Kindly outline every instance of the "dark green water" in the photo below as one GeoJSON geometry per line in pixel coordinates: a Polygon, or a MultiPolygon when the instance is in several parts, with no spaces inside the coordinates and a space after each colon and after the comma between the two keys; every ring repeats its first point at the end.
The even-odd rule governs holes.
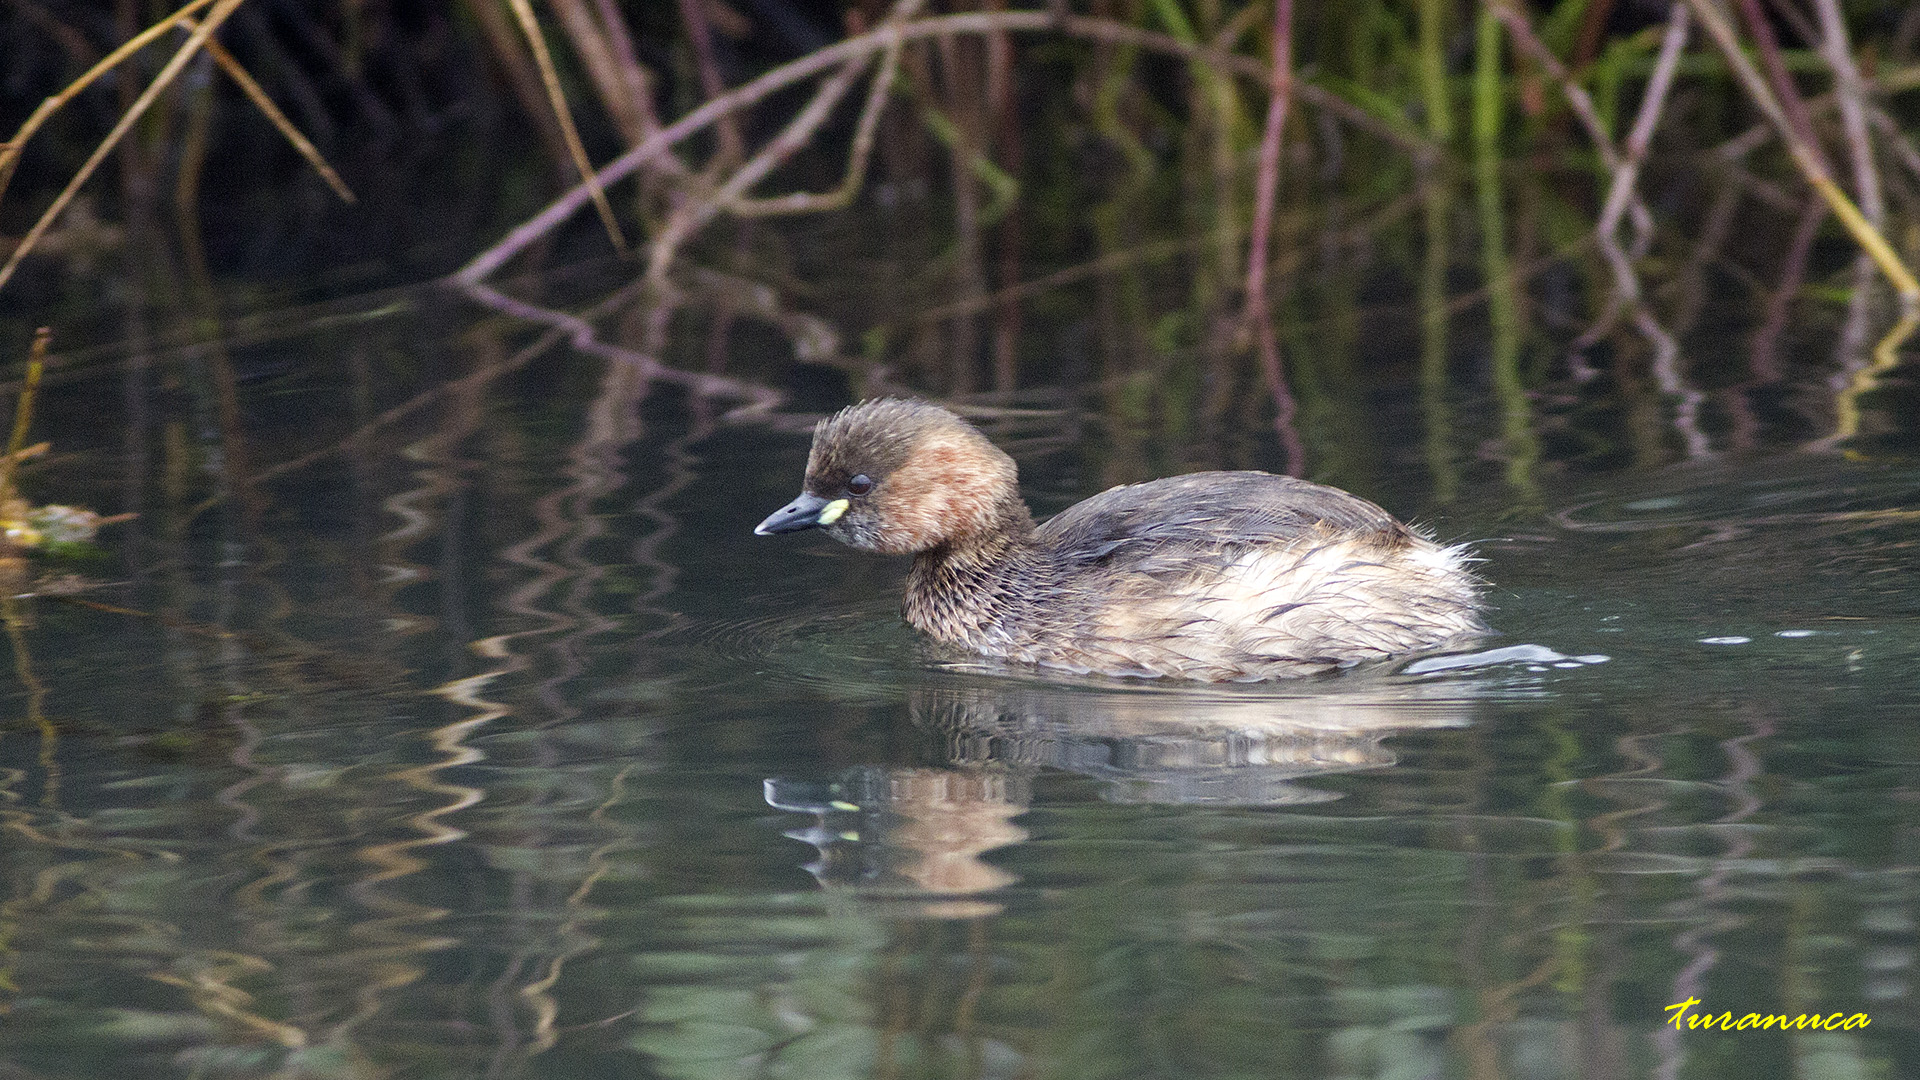
{"type": "MultiPolygon", "coordinates": [[[[1549,446],[1519,471],[1473,441],[1498,425],[1490,390],[1456,398],[1455,502],[1431,498],[1436,463],[1404,391],[1355,399],[1380,430],[1316,469],[1451,538],[1480,540],[1504,662],[1363,672],[1299,685],[1221,688],[1052,678],[970,662],[919,644],[894,614],[904,567],[807,537],[754,538],[751,526],[795,491],[807,446],[801,423],[724,423],[725,406],[629,380],[560,350],[513,369],[510,331],[413,297],[388,314],[345,307],[308,326],[210,345],[109,345],[55,372],[36,429],[57,452],[25,480],[34,498],[141,515],[107,531],[81,600],[13,600],[0,775],[0,1076],[15,1077],[1368,1077],[1894,1077],[1920,1074],[1913,921],[1920,912],[1920,586],[1914,585],[1920,463],[1773,449],[1672,464],[1549,446]],[[1867,1028],[1828,1032],[1676,1030],[1665,1008],[1693,997],[1700,1012],[1867,1014],[1867,1028]],[[236,373],[232,418],[219,415],[222,356],[236,373]]],[[[989,426],[1017,453],[1042,513],[1144,471],[1277,463],[1262,428],[1168,446],[1101,427],[1064,396],[1024,402],[1051,410],[989,426]]]]}

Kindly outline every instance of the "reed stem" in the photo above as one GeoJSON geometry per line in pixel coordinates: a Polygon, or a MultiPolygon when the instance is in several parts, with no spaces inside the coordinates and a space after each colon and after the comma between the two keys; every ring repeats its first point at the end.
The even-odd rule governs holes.
{"type": "Polygon", "coordinates": [[[41,327],[36,332],[31,346],[23,384],[18,396],[13,424],[4,460],[0,460],[0,506],[14,498],[13,479],[30,429],[34,404],[51,338],[51,328],[41,327]]]}

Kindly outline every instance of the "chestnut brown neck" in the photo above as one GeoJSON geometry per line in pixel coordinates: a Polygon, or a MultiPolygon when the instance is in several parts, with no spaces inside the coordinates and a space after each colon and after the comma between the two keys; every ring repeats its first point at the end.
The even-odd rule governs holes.
{"type": "Polygon", "coordinates": [[[989,510],[981,527],[954,537],[937,547],[917,554],[916,561],[927,560],[952,563],[968,567],[985,567],[1004,560],[1035,546],[1035,524],[1029,509],[1016,491],[1008,491],[995,501],[989,510]]]}
{"type": "Polygon", "coordinates": [[[1017,596],[1032,596],[1035,579],[1044,574],[1032,516],[1016,492],[995,503],[990,525],[916,554],[908,580],[904,609],[908,622],[937,639],[977,649],[1004,623],[1017,596]]]}

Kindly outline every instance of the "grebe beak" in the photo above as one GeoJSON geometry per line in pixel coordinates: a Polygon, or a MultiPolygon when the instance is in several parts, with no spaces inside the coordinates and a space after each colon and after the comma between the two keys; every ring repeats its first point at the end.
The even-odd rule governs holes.
{"type": "Polygon", "coordinates": [[[770,535],[795,532],[834,523],[850,506],[847,499],[828,500],[809,493],[802,493],[799,497],[764,520],[754,530],[756,535],[770,535]]]}

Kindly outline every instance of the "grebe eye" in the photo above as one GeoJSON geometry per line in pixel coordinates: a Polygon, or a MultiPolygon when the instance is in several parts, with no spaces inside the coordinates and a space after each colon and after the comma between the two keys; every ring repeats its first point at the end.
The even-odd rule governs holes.
{"type": "Polygon", "coordinates": [[[867,495],[874,488],[874,481],[865,474],[857,474],[847,482],[846,491],[855,497],[867,495]]]}

